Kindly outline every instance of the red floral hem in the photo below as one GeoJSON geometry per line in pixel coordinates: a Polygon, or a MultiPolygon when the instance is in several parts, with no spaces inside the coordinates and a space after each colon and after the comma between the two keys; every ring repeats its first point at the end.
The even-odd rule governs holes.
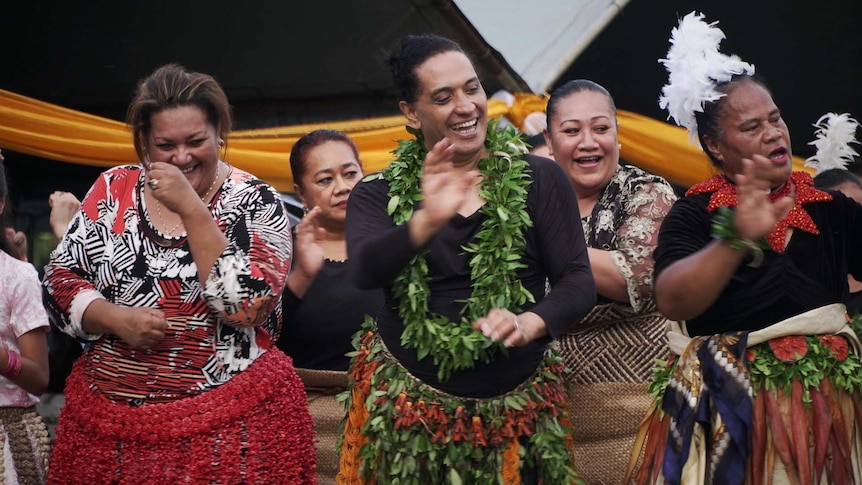
{"type": "Polygon", "coordinates": [[[82,359],[77,362],[67,382],[66,401],[60,420],[50,466],[49,483],[63,484],[68,483],[162,483],[166,481],[182,481],[186,483],[269,483],[316,484],[313,424],[307,409],[305,392],[289,358],[274,348],[261,356],[248,368],[223,385],[193,397],[172,402],[133,407],[113,402],[92,390],[86,381],[82,359]]]}

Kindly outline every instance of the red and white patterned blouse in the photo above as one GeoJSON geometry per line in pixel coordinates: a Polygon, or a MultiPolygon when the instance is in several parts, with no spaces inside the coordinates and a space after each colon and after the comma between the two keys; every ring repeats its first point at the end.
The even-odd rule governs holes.
{"type": "Polygon", "coordinates": [[[170,401],[194,395],[227,382],[233,375],[244,370],[274,343],[281,324],[281,295],[290,265],[292,248],[287,214],[275,189],[246,172],[233,168],[209,206],[214,218],[228,240],[228,245],[216,261],[203,288],[199,282],[197,269],[185,238],[162,239],[146,216],[143,192],[144,173],[140,166],[123,166],[104,171],[88,193],[63,240],[53,253],[44,273],[45,303],[52,321],[64,332],[91,343],[83,357],[89,384],[113,401],[125,401],[132,405],[170,401]],[[168,324],[163,341],[147,351],[135,351],[113,334],[89,334],[82,329],[81,318],[88,305],[100,297],[120,306],[148,306],[164,311],[168,324]]]}

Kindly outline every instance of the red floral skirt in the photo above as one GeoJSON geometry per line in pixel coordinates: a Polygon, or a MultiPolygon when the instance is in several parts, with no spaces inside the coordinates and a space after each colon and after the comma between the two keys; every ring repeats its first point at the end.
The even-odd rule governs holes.
{"type": "Polygon", "coordinates": [[[113,402],[92,390],[86,382],[82,358],[77,362],[67,382],[65,405],[62,410],[50,463],[48,482],[55,484],[85,483],[92,484],[196,483],[243,484],[316,484],[314,438],[312,420],[307,410],[305,392],[288,356],[272,348],[225,384],[196,396],[164,404],[152,404],[135,407],[113,402]]]}

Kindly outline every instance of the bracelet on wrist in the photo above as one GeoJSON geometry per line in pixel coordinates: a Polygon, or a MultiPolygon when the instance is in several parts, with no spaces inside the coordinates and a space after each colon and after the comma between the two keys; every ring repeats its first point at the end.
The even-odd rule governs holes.
{"type": "Polygon", "coordinates": [[[22,367],[22,361],[20,355],[16,352],[7,348],[7,361],[6,365],[0,374],[9,379],[14,381],[20,374],[22,367]]]}
{"type": "Polygon", "coordinates": [[[712,238],[726,241],[733,250],[747,250],[751,252],[753,260],[747,264],[749,266],[755,268],[760,266],[764,258],[763,250],[769,246],[763,237],[757,242],[742,238],[736,233],[734,223],[735,211],[726,206],[721,206],[716,211],[712,224],[712,238]]]}

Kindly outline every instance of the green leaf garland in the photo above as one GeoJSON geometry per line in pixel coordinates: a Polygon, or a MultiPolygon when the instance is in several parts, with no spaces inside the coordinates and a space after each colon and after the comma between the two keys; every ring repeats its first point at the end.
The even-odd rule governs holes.
{"type": "MultiPolygon", "coordinates": [[[[416,349],[419,360],[430,356],[438,369],[438,379],[447,381],[453,371],[470,368],[478,361],[488,362],[503,346],[471,328],[472,322],[486,315],[492,308],[505,308],[514,312],[520,311],[524,303],[534,301],[533,295],[524,288],[517,276],[517,271],[526,266],[521,262],[526,246],[523,230],[533,225],[525,205],[530,184],[529,167],[523,156],[528,149],[513,128],[498,129],[497,120],[488,123],[485,147],[489,155],[480,161],[478,167],[483,177],[479,193],[486,202],[479,211],[487,217],[473,241],[463,248],[470,256],[472,295],[465,300],[459,323],[451,322],[446,317],[431,313],[428,308],[430,275],[425,254],[416,255],[393,283],[393,294],[398,303],[398,310],[405,326],[401,339],[403,346],[416,349]]],[[[420,131],[407,127],[416,139],[400,141],[394,153],[397,158],[382,172],[371,177],[385,179],[389,184],[389,203],[387,209],[396,225],[404,224],[412,217],[415,203],[421,201],[421,172],[426,152],[420,131]]]]}
{"type": "MultiPolygon", "coordinates": [[[[549,350],[531,378],[506,394],[483,399],[461,398],[442,393],[416,379],[385,350],[372,321],[366,320],[361,331],[354,335],[349,390],[338,397],[349,409],[353,409],[357,398],[368,414],[360,433],[367,438],[356,454],[362,459],[358,474],[370,482],[406,485],[447,484],[487,484],[500,483],[506,449],[513,440],[521,440],[518,453],[521,466],[534,466],[544,484],[583,485],[572,463],[569,420],[565,412],[568,390],[564,360],[556,353],[549,350]]],[[[339,438],[338,449],[344,446],[343,433],[339,438]]]]}

